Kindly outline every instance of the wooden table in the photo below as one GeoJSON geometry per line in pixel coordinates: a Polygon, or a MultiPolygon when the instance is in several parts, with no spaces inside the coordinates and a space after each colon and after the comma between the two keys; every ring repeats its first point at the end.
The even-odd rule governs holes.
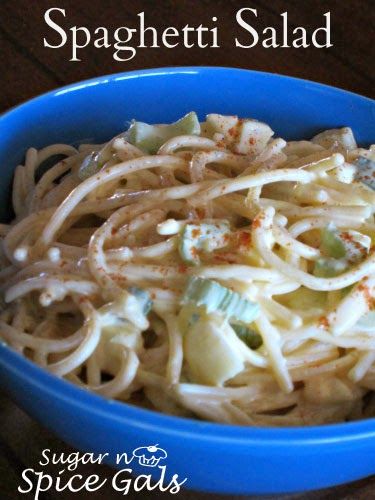
{"type": "MultiPolygon", "coordinates": [[[[1,73],[0,112],[36,95],[61,85],[99,75],[141,68],[180,65],[210,65],[233,66],[286,74],[318,81],[374,97],[374,32],[370,30],[375,21],[372,0],[290,0],[275,0],[271,2],[264,0],[241,1],[237,0],[165,0],[159,1],[141,0],[130,2],[123,0],[36,0],[0,0],[0,67],[1,73]],[[65,30],[74,25],[87,27],[92,31],[98,26],[115,27],[134,24],[137,13],[144,11],[147,23],[160,29],[170,26],[181,28],[187,24],[212,26],[212,16],[218,17],[220,49],[206,49],[177,47],[173,50],[165,48],[139,49],[135,58],[127,62],[115,62],[111,50],[100,50],[88,47],[81,52],[81,62],[70,62],[69,48],[51,49],[43,48],[43,37],[51,37],[51,30],[43,20],[44,12],[52,6],[66,10],[65,30]],[[260,46],[250,49],[235,48],[234,37],[240,33],[235,20],[235,12],[242,7],[256,8],[258,12],[258,26],[262,29],[266,26],[281,27],[281,13],[287,11],[292,28],[300,25],[313,29],[322,25],[324,13],[331,11],[333,48],[327,49],[308,48],[304,49],[266,49],[260,46]]],[[[22,470],[37,464],[42,449],[49,448],[55,451],[70,451],[68,447],[28,417],[4,396],[0,396],[0,494],[3,499],[27,498],[16,493],[22,470]]],[[[284,497],[299,499],[369,499],[375,497],[375,477],[355,483],[309,494],[284,497]]],[[[219,498],[218,496],[185,492],[179,494],[179,498],[201,500],[219,498]]],[[[90,498],[118,498],[112,491],[101,489],[99,495],[91,494],[90,498]]],[[[138,494],[137,498],[159,498],[161,494],[138,494]]],[[[96,468],[86,466],[83,474],[90,474],[96,468]]],[[[101,474],[110,475],[110,470],[102,467],[101,474]]],[[[61,494],[57,498],[65,499],[73,497],[61,494]]],[[[55,498],[48,493],[43,499],[55,498]]]]}

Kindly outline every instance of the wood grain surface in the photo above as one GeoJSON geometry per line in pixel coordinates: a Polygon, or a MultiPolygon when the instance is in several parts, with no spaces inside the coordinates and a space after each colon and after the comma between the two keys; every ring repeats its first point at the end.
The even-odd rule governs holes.
{"type": "MultiPolygon", "coordinates": [[[[164,0],[160,1],[142,0],[0,0],[0,112],[34,96],[62,85],[99,75],[142,68],[183,65],[210,65],[231,66],[280,73],[322,82],[373,97],[375,76],[374,63],[374,31],[375,21],[373,0],[275,0],[271,2],[266,0],[164,0]],[[113,50],[88,47],[80,52],[81,62],[70,62],[70,48],[50,49],[43,47],[43,37],[51,37],[52,30],[45,24],[43,17],[46,10],[52,7],[66,9],[65,29],[75,26],[85,26],[93,31],[98,25],[113,28],[125,25],[133,28],[137,23],[137,13],[144,11],[147,24],[162,30],[169,25],[181,28],[187,24],[212,26],[212,16],[218,17],[220,48],[208,49],[178,47],[174,49],[160,48],[137,49],[135,58],[127,62],[117,62],[112,59],[113,50]],[[323,24],[323,13],[331,11],[333,48],[327,49],[310,48],[306,49],[266,49],[260,46],[250,49],[235,48],[234,37],[241,32],[235,21],[235,12],[244,6],[258,9],[257,25],[261,31],[266,26],[281,27],[281,13],[287,11],[292,29],[301,25],[313,30],[323,24]]],[[[42,449],[47,448],[57,452],[72,450],[34,422],[3,395],[0,399],[0,499],[33,498],[16,493],[23,469],[37,465],[42,449]]],[[[367,500],[375,498],[375,477],[351,484],[316,492],[277,498],[302,499],[350,499],[367,500]]],[[[184,491],[177,496],[181,499],[213,500],[221,497],[184,491]]],[[[99,471],[102,477],[111,477],[111,470],[103,466],[85,466],[81,472],[86,475],[99,471]]],[[[104,489],[90,495],[90,499],[107,499],[118,498],[120,494],[104,489]]],[[[140,493],[127,498],[157,499],[168,494],[140,493]]],[[[73,495],[47,493],[42,498],[47,500],[56,498],[66,500],[73,495]]],[[[73,498],[88,498],[83,493],[73,498]]],[[[50,468],[49,473],[56,474],[56,469],[50,468]]]]}
{"type": "Polygon", "coordinates": [[[220,49],[208,49],[177,47],[173,49],[161,48],[138,49],[136,57],[128,62],[113,61],[111,49],[96,49],[89,46],[81,52],[82,62],[70,62],[70,50],[68,46],[58,49],[43,48],[43,38],[51,39],[52,30],[46,24],[43,18],[46,9],[57,6],[56,0],[1,0],[0,5],[1,68],[2,84],[0,95],[0,111],[47,90],[60,85],[99,75],[142,68],[182,65],[211,65],[232,66],[281,73],[326,83],[370,96],[374,96],[374,9],[372,0],[289,0],[251,0],[190,0],[136,1],[114,0],[59,0],[58,7],[66,10],[65,22],[60,24],[66,29],[75,26],[85,26],[92,30],[98,26],[115,27],[136,25],[137,13],[144,11],[147,24],[155,26],[160,30],[170,25],[180,28],[187,24],[212,26],[212,16],[218,17],[220,49]],[[328,49],[309,48],[305,49],[284,48],[266,49],[258,45],[252,49],[236,48],[232,39],[241,32],[235,20],[236,10],[248,6],[258,9],[258,25],[260,30],[267,26],[281,27],[281,13],[287,10],[292,28],[299,25],[314,29],[322,24],[324,12],[331,12],[333,47],[328,49]]]}

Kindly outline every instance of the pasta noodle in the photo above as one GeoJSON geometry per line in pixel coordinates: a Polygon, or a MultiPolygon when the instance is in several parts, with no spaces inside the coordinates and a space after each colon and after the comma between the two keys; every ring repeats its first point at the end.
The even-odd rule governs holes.
{"type": "Polygon", "coordinates": [[[238,425],[275,426],[314,425],[373,416],[375,357],[375,255],[375,185],[360,170],[364,162],[375,178],[375,149],[358,149],[350,128],[328,131],[308,141],[290,141],[277,138],[265,123],[212,114],[201,124],[192,112],[173,125],[151,125],[133,122],[129,130],[103,145],[82,144],[78,149],[64,143],[27,151],[24,165],[16,167],[12,195],[15,218],[10,224],[0,224],[0,287],[1,291],[0,336],[7,344],[51,372],[98,394],[180,416],[189,416],[238,425]],[[53,159],[55,164],[40,176],[40,167],[53,159]]]}

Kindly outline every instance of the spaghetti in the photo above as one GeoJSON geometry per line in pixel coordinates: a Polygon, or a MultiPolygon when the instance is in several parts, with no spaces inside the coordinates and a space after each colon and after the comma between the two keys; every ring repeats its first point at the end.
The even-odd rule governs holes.
{"type": "Polygon", "coordinates": [[[210,115],[200,124],[193,112],[172,125],[155,125],[133,122],[128,131],[103,145],[82,144],[78,149],[62,144],[27,151],[25,163],[16,168],[12,193],[15,220],[0,226],[1,246],[0,283],[3,303],[0,314],[0,335],[7,344],[51,372],[103,396],[181,416],[190,416],[232,424],[264,426],[313,425],[371,417],[375,415],[375,255],[373,246],[375,238],[375,145],[367,151],[358,147],[350,128],[325,131],[309,141],[286,141],[276,137],[265,123],[233,116],[210,115]],[[52,167],[40,174],[46,161],[55,160],[52,167]]]}

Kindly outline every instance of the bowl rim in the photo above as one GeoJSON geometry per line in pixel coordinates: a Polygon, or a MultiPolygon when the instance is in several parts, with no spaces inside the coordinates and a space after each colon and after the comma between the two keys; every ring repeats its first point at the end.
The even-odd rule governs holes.
{"type": "MultiPolygon", "coordinates": [[[[116,423],[172,436],[187,437],[209,442],[243,445],[288,447],[295,446],[347,444],[375,438],[375,418],[366,419],[359,421],[314,426],[281,428],[277,427],[251,427],[209,422],[164,414],[158,411],[146,409],[115,400],[110,400],[81,388],[66,380],[55,376],[18,353],[4,343],[0,341],[0,366],[7,372],[20,379],[25,379],[28,383],[52,397],[67,403],[71,406],[89,412],[96,417],[103,417],[116,423]]],[[[93,86],[142,77],[169,76],[175,74],[204,74],[224,72],[245,73],[263,78],[291,81],[298,85],[307,85],[314,89],[322,89],[348,97],[360,98],[372,106],[375,104],[375,100],[340,88],[304,79],[273,73],[237,68],[214,66],[172,66],[129,71],[100,76],[73,83],[47,92],[25,101],[5,111],[0,117],[0,124],[4,124],[7,118],[24,111],[29,105],[93,86]]]]}
{"type": "Polygon", "coordinates": [[[203,441],[260,446],[282,446],[286,447],[295,446],[347,444],[375,438],[375,418],[358,421],[333,424],[325,424],[320,426],[272,427],[259,427],[232,425],[170,415],[136,406],[122,401],[107,399],[88,390],[80,387],[65,379],[57,377],[15,351],[4,343],[0,343],[0,367],[20,380],[26,380],[28,384],[48,395],[77,409],[88,412],[97,418],[99,417],[117,424],[126,425],[155,433],[161,433],[165,435],[199,439],[203,441]]]}
{"type": "Polygon", "coordinates": [[[111,73],[73,82],[69,84],[46,91],[6,109],[0,115],[0,124],[2,119],[6,119],[9,113],[21,111],[23,107],[41,101],[46,98],[51,98],[93,86],[142,77],[166,76],[176,74],[191,74],[189,75],[208,73],[223,72],[246,73],[255,75],[261,78],[280,79],[293,82],[296,84],[304,84],[316,89],[318,88],[348,97],[359,98],[375,106],[375,99],[361,94],[328,84],[306,79],[274,72],[270,72],[227,66],[207,66],[171,66],[142,69],[138,69],[115,73],[111,73]]]}

